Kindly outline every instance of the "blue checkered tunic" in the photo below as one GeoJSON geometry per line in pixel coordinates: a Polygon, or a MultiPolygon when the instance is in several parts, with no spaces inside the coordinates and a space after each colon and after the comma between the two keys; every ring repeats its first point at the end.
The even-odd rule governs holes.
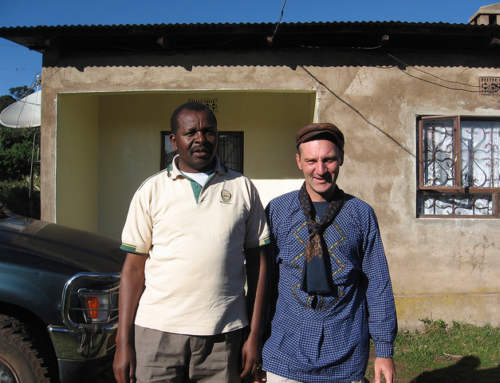
{"type": "Polygon", "coordinates": [[[304,264],[304,252],[308,237],[307,225],[298,200],[298,190],[272,200],[266,210],[271,231],[271,243],[268,247],[271,273],[279,279],[272,282],[270,286],[277,286],[277,297],[269,299],[276,302],[275,311],[272,315],[271,332],[263,348],[263,370],[297,381],[311,383],[335,382],[342,383],[361,379],[365,374],[369,353],[369,337],[373,337],[377,357],[387,358],[393,356],[393,344],[397,331],[397,321],[390,277],[376,217],[372,208],[360,200],[346,193],[344,206],[335,220],[327,229],[324,236],[330,255],[328,261],[331,267],[331,273],[335,286],[334,293],[328,296],[310,296],[300,289],[301,275],[304,264]]]}

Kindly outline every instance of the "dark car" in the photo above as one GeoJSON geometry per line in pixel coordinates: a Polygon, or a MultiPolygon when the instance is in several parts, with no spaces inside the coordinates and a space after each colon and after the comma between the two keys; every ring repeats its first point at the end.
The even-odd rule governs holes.
{"type": "Polygon", "coordinates": [[[118,317],[118,293],[121,268],[125,257],[119,241],[87,232],[12,214],[0,206],[0,383],[47,383],[52,381],[71,382],[95,381],[95,377],[105,368],[109,369],[113,358],[118,317]]]}

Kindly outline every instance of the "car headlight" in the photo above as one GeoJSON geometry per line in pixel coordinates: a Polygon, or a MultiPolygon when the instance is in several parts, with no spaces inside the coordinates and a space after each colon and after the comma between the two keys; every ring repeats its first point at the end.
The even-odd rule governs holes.
{"type": "MultiPolygon", "coordinates": [[[[105,324],[112,323],[118,316],[118,286],[105,290],[81,289],[77,292],[82,306],[83,312],[86,323],[100,323],[105,324]]],[[[73,308],[77,310],[79,308],[73,308]]]]}
{"type": "Polygon", "coordinates": [[[94,328],[94,331],[116,328],[118,321],[118,298],[120,274],[80,273],[72,277],[66,284],[63,293],[62,315],[64,323],[71,329],[79,331],[88,331],[89,326],[94,328]]]}

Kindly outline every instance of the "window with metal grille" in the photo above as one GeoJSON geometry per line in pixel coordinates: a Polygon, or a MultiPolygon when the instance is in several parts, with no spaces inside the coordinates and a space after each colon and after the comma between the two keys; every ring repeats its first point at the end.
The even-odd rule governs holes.
{"type": "MultiPolygon", "coordinates": [[[[221,162],[229,168],[230,168],[243,174],[243,147],[244,141],[243,136],[243,132],[218,131],[218,138],[219,136],[217,154],[221,162]]],[[[161,160],[160,168],[165,169],[172,161],[176,154],[170,142],[169,135],[170,137],[170,131],[161,132],[162,137],[161,160]]]]}
{"type": "Polygon", "coordinates": [[[417,216],[448,217],[456,217],[499,218],[500,170],[500,118],[494,119],[469,118],[457,116],[434,117],[422,117],[419,122],[419,160],[417,206],[417,216]]]}

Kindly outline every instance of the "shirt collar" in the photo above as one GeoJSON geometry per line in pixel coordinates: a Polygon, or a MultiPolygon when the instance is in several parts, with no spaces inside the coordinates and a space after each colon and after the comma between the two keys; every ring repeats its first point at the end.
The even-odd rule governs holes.
{"type": "MultiPolygon", "coordinates": [[[[168,174],[170,178],[174,179],[174,180],[180,177],[185,178],[182,173],[178,167],[179,155],[176,155],[173,159],[171,164],[167,167],[168,174]]],[[[221,163],[217,155],[216,154],[215,159],[216,161],[214,169],[214,173],[224,174],[227,172],[227,168],[222,164],[221,163]]]]}

